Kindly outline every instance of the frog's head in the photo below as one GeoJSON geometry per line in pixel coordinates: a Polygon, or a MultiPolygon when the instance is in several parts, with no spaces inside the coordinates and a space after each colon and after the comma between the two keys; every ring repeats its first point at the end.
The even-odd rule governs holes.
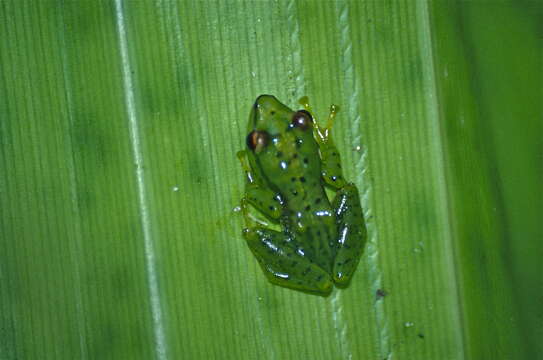
{"type": "Polygon", "coordinates": [[[294,132],[306,132],[311,138],[313,119],[309,112],[305,110],[294,111],[283,104],[272,95],[260,95],[256,100],[251,110],[248,127],[247,146],[253,151],[258,154],[269,145],[276,147],[281,147],[282,142],[284,146],[288,142],[293,142],[294,138],[294,132]],[[292,136],[288,135],[293,132],[292,136]]]}
{"type": "Polygon", "coordinates": [[[284,105],[271,95],[261,95],[257,99],[252,109],[250,116],[246,141],[248,150],[247,154],[252,169],[269,181],[268,185],[277,191],[288,189],[288,193],[301,195],[307,186],[304,182],[309,179],[320,179],[320,166],[318,145],[313,136],[314,121],[310,113],[305,110],[294,111],[284,105]],[[304,179],[295,182],[291,179],[304,179]]]}
{"type": "Polygon", "coordinates": [[[254,131],[259,132],[266,133],[271,136],[277,135],[282,132],[289,123],[289,120],[294,112],[289,108],[280,102],[273,95],[260,95],[253,105],[250,115],[248,127],[248,134],[254,131]]]}

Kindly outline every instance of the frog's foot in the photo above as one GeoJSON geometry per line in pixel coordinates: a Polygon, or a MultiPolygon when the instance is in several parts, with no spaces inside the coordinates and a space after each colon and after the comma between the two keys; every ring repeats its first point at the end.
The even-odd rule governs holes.
{"type": "Polygon", "coordinates": [[[343,286],[347,285],[355,270],[362,254],[366,240],[367,233],[357,188],[352,184],[348,184],[338,191],[332,205],[336,215],[340,237],[337,244],[338,249],[334,260],[333,269],[333,278],[335,283],[343,286]]]}
{"type": "Polygon", "coordinates": [[[338,105],[330,105],[330,112],[327,121],[326,126],[323,127],[319,125],[315,118],[314,114],[310,105],[309,104],[309,100],[307,96],[303,96],[303,97],[299,99],[299,103],[304,107],[304,109],[310,113],[314,120],[316,140],[319,144],[325,143],[332,142],[330,135],[331,130],[333,126],[334,120],[336,116],[340,109],[338,105]]]}
{"type": "Polygon", "coordinates": [[[249,247],[259,262],[264,273],[270,282],[274,284],[293,289],[324,295],[328,295],[332,289],[333,283],[330,277],[326,272],[306,258],[299,254],[290,244],[290,239],[283,233],[267,229],[258,226],[253,228],[245,229],[243,233],[249,247]]]}

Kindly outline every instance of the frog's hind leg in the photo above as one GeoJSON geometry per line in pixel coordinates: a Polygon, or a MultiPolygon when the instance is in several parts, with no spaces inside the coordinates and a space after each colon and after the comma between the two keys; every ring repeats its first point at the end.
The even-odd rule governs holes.
{"type": "Polygon", "coordinates": [[[337,244],[337,252],[334,260],[333,269],[333,276],[334,282],[340,285],[347,285],[355,270],[362,254],[367,237],[367,233],[357,188],[352,184],[348,184],[338,191],[332,205],[337,219],[339,238],[337,244]]]}
{"type": "Polygon", "coordinates": [[[329,274],[298,253],[289,243],[289,239],[287,235],[264,227],[257,221],[250,216],[248,209],[248,203],[273,221],[278,221],[282,213],[283,200],[276,195],[272,190],[266,187],[264,181],[251,168],[245,151],[239,151],[238,156],[247,177],[245,195],[242,199],[241,205],[247,228],[242,231],[249,247],[259,262],[266,276],[270,282],[284,287],[326,295],[331,291],[333,283],[329,274]]]}
{"type": "Polygon", "coordinates": [[[269,281],[274,284],[293,289],[326,295],[331,292],[333,283],[330,277],[326,272],[306,258],[299,254],[294,248],[290,246],[288,237],[283,233],[267,229],[258,226],[253,228],[245,229],[244,236],[249,247],[257,259],[269,281]]]}

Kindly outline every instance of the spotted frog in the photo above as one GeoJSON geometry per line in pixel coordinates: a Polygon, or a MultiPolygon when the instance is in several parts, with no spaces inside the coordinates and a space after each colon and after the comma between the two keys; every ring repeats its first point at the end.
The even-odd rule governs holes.
{"type": "Polygon", "coordinates": [[[337,106],[332,106],[326,127],[319,126],[313,117],[306,96],[300,100],[304,110],[293,111],[270,95],[261,95],[256,100],[250,113],[246,141],[246,149],[237,153],[246,176],[246,188],[241,204],[246,226],[243,231],[243,236],[270,283],[293,289],[324,295],[330,294],[334,284],[344,288],[349,282],[359,262],[366,240],[366,228],[357,187],[343,178],[339,153],[330,136],[333,121],[338,110],[337,106]],[[249,204],[263,215],[259,219],[249,211],[249,204]],[[335,197],[330,201],[324,188],[336,191],[335,197]]]}

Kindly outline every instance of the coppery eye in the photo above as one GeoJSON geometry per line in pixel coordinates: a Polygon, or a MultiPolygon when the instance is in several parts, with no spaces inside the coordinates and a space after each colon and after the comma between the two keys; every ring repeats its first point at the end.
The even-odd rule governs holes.
{"type": "Polygon", "coordinates": [[[267,132],[263,131],[254,130],[250,133],[249,133],[246,139],[246,144],[250,150],[258,152],[269,143],[269,136],[267,132]]]}
{"type": "Polygon", "coordinates": [[[311,127],[313,120],[311,115],[308,111],[304,110],[300,110],[295,113],[294,114],[292,118],[291,125],[292,126],[300,128],[301,130],[305,130],[311,127]]]}

